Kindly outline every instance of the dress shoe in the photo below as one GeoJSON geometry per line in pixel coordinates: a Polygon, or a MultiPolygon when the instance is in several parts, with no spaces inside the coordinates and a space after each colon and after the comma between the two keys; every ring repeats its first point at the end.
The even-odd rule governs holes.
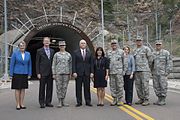
{"type": "Polygon", "coordinates": [[[132,106],[132,103],[123,103],[130,106],[132,106]]]}
{"type": "Polygon", "coordinates": [[[97,104],[97,106],[101,106],[101,104],[97,104]]]}
{"type": "Polygon", "coordinates": [[[25,106],[21,107],[23,106],[20,106],[20,109],[26,109],[26,107],[25,106]]]}
{"type": "Polygon", "coordinates": [[[40,108],[45,108],[45,106],[46,105],[42,104],[41,103],[40,108]]]}
{"type": "Polygon", "coordinates": [[[16,110],[20,110],[21,108],[20,107],[16,107],[16,110]]]}
{"type": "Polygon", "coordinates": [[[93,105],[89,103],[86,103],[86,106],[92,107],[93,105]]]}
{"type": "Polygon", "coordinates": [[[49,103],[50,104],[46,104],[46,107],[55,107],[53,105],[49,103]]]}
{"type": "Polygon", "coordinates": [[[105,106],[103,105],[105,104],[100,104],[101,107],[105,106]]]}
{"type": "Polygon", "coordinates": [[[79,103],[75,105],[77,106],[75,107],[78,107],[83,106],[81,105],[83,104],[79,103]]]}

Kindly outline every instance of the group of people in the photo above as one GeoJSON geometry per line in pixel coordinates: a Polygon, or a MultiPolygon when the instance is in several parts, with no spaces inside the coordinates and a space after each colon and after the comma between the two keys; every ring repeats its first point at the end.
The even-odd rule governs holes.
{"type": "MultiPolygon", "coordinates": [[[[51,103],[52,99],[53,87],[53,78],[56,83],[56,89],[58,101],[57,107],[69,106],[65,101],[66,94],[69,81],[72,76],[75,80],[76,98],[76,107],[82,106],[82,87],[84,90],[84,97],[86,106],[92,106],[91,102],[90,83],[92,79],[95,88],[97,88],[97,95],[98,101],[97,106],[104,106],[105,88],[107,85],[107,81],[109,80],[111,95],[113,98],[113,102],[109,105],[114,106],[116,105],[119,106],[123,104],[122,100],[123,98],[123,89],[125,92],[125,104],[132,106],[133,96],[133,92],[134,80],[135,82],[135,86],[139,100],[134,104],[141,104],[144,106],[149,105],[149,82],[151,75],[153,78],[153,84],[154,90],[158,99],[154,104],[157,105],[164,105],[166,104],[165,100],[167,95],[167,77],[172,69],[172,60],[169,52],[162,47],[162,41],[158,40],[155,44],[156,46],[155,51],[151,52],[150,48],[144,45],[143,44],[143,40],[141,37],[137,37],[136,42],[136,49],[132,51],[129,46],[125,46],[122,50],[118,46],[118,40],[111,40],[111,48],[105,53],[102,47],[98,47],[95,51],[95,55],[93,55],[87,47],[87,44],[85,40],[80,40],[79,44],[79,48],[71,54],[65,50],[66,48],[66,41],[59,41],[59,51],[55,53],[54,50],[49,47],[50,43],[50,37],[44,37],[43,42],[44,46],[37,50],[36,59],[36,71],[37,77],[40,81],[39,88],[39,100],[40,108],[53,107],[51,103]]],[[[25,41],[21,41],[18,46],[19,50],[13,52],[11,59],[10,66],[10,76],[12,76],[12,89],[15,89],[16,107],[17,110],[26,109],[24,102],[25,91],[28,87],[28,80],[32,74],[31,56],[29,52],[25,51],[26,45],[25,41]]]]}

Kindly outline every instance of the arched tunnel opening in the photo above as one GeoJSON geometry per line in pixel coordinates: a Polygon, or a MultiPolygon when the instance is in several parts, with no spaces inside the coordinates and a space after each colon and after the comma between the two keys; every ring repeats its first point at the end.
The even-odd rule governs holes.
{"type": "Polygon", "coordinates": [[[54,49],[56,53],[58,50],[59,52],[58,43],[60,41],[66,41],[67,46],[66,47],[66,51],[70,52],[72,54],[74,50],[78,49],[79,47],[79,41],[82,39],[86,40],[87,44],[89,49],[94,53],[94,49],[92,43],[89,38],[83,31],[76,27],[70,24],[67,24],[65,23],[62,25],[52,25],[44,27],[41,29],[37,28],[32,30],[25,38],[24,40],[27,44],[27,52],[28,50],[31,54],[32,64],[32,70],[33,76],[32,74],[32,79],[36,79],[36,66],[35,68],[36,62],[36,52],[39,48],[43,47],[43,37],[45,37],[47,36],[51,38],[51,43],[50,47],[54,49]]]}

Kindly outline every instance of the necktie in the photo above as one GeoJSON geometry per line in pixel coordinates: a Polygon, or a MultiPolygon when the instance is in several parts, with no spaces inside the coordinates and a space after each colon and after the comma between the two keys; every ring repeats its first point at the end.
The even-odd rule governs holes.
{"type": "Polygon", "coordinates": [[[50,59],[50,51],[47,47],[46,51],[47,57],[48,55],[48,59],[50,59]]]}
{"type": "Polygon", "coordinates": [[[85,55],[85,50],[83,48],[83,53],[82,57],[83,55],[83,60],[85,60],[86,54],[85,55]]]}

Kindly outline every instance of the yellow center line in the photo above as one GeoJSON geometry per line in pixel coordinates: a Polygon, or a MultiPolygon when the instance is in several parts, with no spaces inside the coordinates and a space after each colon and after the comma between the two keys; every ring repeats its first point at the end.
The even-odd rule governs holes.
{"type": "MultiPolygon", "coordinates": [[[[134,115],[136,115],[136,117],[140,117],[136,115],[137,114],[144,118],[148,120],[154,120],[155,119],[147,115],[145,113],[142,113],[142,112],[128,105],[123,105],[123,106],[119,107],[122,110],[124,111],[130,115],[135,118],[135,116],[134,115]],[[127,112],[127,109],[128,111],[131,112],[130,114],[127,112]],[[133,114],[134,114],[133,116],[131,111],[133,111],[134,112],[133,114]],[[131,111],[129,111],[129,110],[131,110],[131,111]],[[135,112],[136,114],[134,114],[135,112]],[[130,109],[128,110],[128,109],[130,109]]],[[[106,93],[105,95],[105,99],[109,101],[112,102],[113,98],[110,95],[106,93]]],[[[91,87],[91,90],[96,93],[97,93],[95,88],[91,87]]],[[[139,118],[138,118],[138,120],[141,120],[142,118],[139,119],[139,118]]],[[[137,119],[137,118],[136,118],[137,119]]]]}
{"type": "MultiPolygon", "coordinates": [[[[129,110],[122,106],[119,106],[121,107],[117,107],[128,114],[137,120],[143,120],[143,119],[129,110]]],[[[109,97],[105,96],[105,99],[109,101],[109,102],[113,102],[112,101],[109,97]]],[[[91,91],[95,93],[97,93],[95,89],[93,88],[91,88],[91,91]]]]}

